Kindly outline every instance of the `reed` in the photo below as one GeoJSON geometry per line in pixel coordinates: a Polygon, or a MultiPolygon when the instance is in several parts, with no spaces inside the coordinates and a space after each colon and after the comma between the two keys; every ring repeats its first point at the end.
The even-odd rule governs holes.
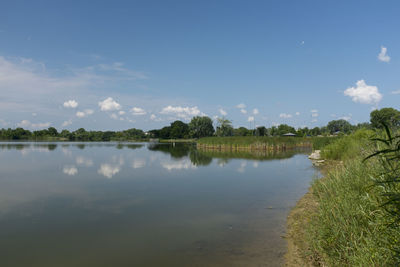
{"type": "Polygon", "coordinates": [[[321,154],[327,159],[337,159],[342,160],[344,164],[339,164],[328,171],[324,178],[315,180],[312,185],[312,191],[318,207],[306,229],[306,238],[311,250],[310,254],[322,265],[331,266],[399,266],[398,247],[400,236],[399,224],[394,224],[394,217],[389,213],[385,204],[389,199],[388,188],[376,182],[384,180],[383,174],[388,172],[382,158],[372,157],[367,161],[363,160],[370,155],[376,155],[376,139],[370,140],[372,132],[363,130],[342,138],[324,148],[321,154]]]}

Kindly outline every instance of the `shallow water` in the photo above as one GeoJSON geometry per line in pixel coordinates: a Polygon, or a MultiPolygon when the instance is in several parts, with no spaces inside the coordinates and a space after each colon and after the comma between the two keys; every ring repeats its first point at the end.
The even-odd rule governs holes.
{"type": "Polygon", "coordinates": [[[260,266],[276,266],[281,264],[286,244],[281,236],[285,234],[285,220],[290,209],[306,191],[315,172],[304,151],[292,151],[284,154],[199,152],[192,146],[184,145],[92,143],[0,143],[0,266],[260,266]]]}

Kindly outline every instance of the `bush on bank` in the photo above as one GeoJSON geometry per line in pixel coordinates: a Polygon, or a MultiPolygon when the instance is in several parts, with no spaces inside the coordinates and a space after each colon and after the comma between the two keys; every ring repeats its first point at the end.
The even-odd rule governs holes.
{"type": "Polygon", "coordinates": [[[373,157],[365,162],[364,159],[378,149],[376,141],[370,141],[374,132],[363,130],[348,136],[343,137],[328,145],[321,151],[324,159],[343,160],[343,163],[329,170],[323,179],[315,180],[312,185],[312,189],[315,199],[318,203],[318,208],[307,228],[307,240],[309,244],[314,258],[326,265],[331,266],[398,266],[400,262],[398,251],[398,245],[400,241],[400,230],[398,221],[394,220],[394,212],[389,212],[386,204],[388,200],[387,192],[391,190],[396,192],[400,189],[398,183],[382,184],[383,174],[387,173],[381,157],[373,157]]]}

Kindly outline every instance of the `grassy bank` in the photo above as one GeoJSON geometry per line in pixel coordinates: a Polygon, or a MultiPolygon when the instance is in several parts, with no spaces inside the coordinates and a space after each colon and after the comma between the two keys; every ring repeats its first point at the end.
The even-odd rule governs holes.
{"type": "Polygon", "coordinates": [[[313,182],[309,194],[300,201],[289,217],[288,224],[290,241],[296,246],[300,256],[311,265],[342,266],[398,266],[400,262],[397,251],[400,240],[400,231],[399,224],[388,210],[387,201],[388,203],[388,190],[395,191],[400,188],[394,183],[389,184],[381,184],[382,174],[387,171],[384,167],[384,158],[375,157],[363,162],[368,155],[380,148],[375,141],[371,141],[371,137],[374,133],[370,131],[359,131],[349,136],[341,138],[323,148],[322,155],[329,162],[324,177],[313,182]],[[309,206],[313,208],[304,208],[304,198],[309,206]],[[292,219],[297,216],[297,220],[292,219]]]}
{"type": "Polygon", "coordinates": [[[211,149],[236,150],[282,150],[303,147],[307,147],[316,149],[331,142],[337,138],[335,137],[263,137],[243,136],[238,137],[209,137],[198,139],[197,144],[198,148],[203,149],[211,149]]]}

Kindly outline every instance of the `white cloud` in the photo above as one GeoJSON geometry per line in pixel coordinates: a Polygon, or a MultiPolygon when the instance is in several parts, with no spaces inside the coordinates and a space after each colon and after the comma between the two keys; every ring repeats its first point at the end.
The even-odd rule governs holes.
{"type": "Polygon", "coordinates": [[[97,88],[106,88],[111,85],[114,86],[119,86],[121,82],[130,81],[147,78],[142,74],[123,67],[121,63],[91,65],[83,68],[77,68],[69,67],[55,71],[47,70],[45,64],[30,59],[19,57],[9,57],[7,58],[0,56],[0,91],[4,100],[0,105],[0,110],[4,110],[8,112],[21,111],[21,110],[30,112],[40,110],[49,111],[50,99],[61,99],[65,97],[66,93],[77,95],[87,96],[88,91],[97,88]],[[61,73],[61,75],[55,75],[55,73],[61,73]]]}
{"type": "Polygon", "coordinates": [[[138,159],[134,159],[132,163],[132,168],[134,168],[135,169],[144,167],[146,165],[146,161],[145,159],[137,158],[138,159]]]}
{"type": "Polygon", "coordinates": [[[119,115],[123,115],[127,112],[124,111],[119,111],[119,115]]]}
{"type": "Polygon", "coordinates": [[[81,118],[85,117],[85,113],[80,111],[78,111],[77,113],[76,111],[76,116],[80,118],[81,118]]]}
{"type": "Polygon", "coordinates": [[[149,118],[150,118],[150,120],[157,122],[164,121],[162,120],[164,119],[160,118],[154,114],[151,114],[149,118]]]}
{"type": "Polygon", "coordinates": [[[400,90],[397,90],[395,91],[390,92],[393,94],[400,94],[400,90]]]}
{"type": "Polygon", "coordinates": [[[194,165],[192,163],[189,159],[182,159],[184,160],[176,161],[165,161],[161,162],[161,166],[169,171],[174,170],[181,170],[185,169],[185,170],[190,169],[194,169],[198,168],[194,165]]]}
{"type": "Polygon", "coordinates": [[[237,107],[235,108],[242,109],[246,108],[246,105],[243,103],[241,103],[235,106],[237,107]]]}
{"type": "Polygon", "coordinates": [[[247,114],[247,110],[243,109],[242,109],[239,111],[243,114],[247,114]]]}
{"type": "Polygon", "coordinates": [[[23,120],[19,123],[17,123],[18,128],[19,127],[26,128],[48,128],[51,124],[50,122],[42,123],[31,123],[31,122],[27,120],[23,120]]]}
{"type": "Polygon", "coordinates": [[[31,126],[31,122],[27,120],[22,120],[21,122],[16,125],[23,128],[31,127],[29,126],[31,126]]]}
{"type": "Polygon", "coordinates": [[[288,119],[288,118],[292,118],[292,115],[290,114],[282,113],[278,116],[281,118],[288,119]]]}
{"type": "Polygon", "coordinates": [[[90,109],[85,109],[87,110],[81,111],[76,112],[76,116],[80,118],[82,118],[93,114],[94,112],[94,111],[90,109]]]}
{"type": "Polygon", "coordinates": [[[259,114],[259,110],[256,108],[253,109],[253,114],[255,115],[259,114]]]}
{"type": "Polygon", "coordinates": [[[110,97],[109,97],[104,100],[99,102],[98,101],[99,108],[100,106],[101,111],[110,111],[119,110],[121,109],[121,105],[114,100],[110,97]]]}
{"type": "Polygon", "coordinates": [[[300,112],[296,112],[295,115],[298,116],[300,115],[300,112]]]}
{"type": "Polygon", "coordinates": [[[74,100],[69,100],[65,102],[64,101],[63,106],[66,108],[76,108],[78,106],[78,102],[74,100]]]}
{"type": "Polygon", "coordinates": [[[246,161],[242,161],[239,168],[237,170],[238,172],[243,173],[244,173],[246,165],[247,165],[247,162],[246,161]]]}
{"type": "Polygon", "coordinates": [[[189,119],[190,117],[197,116],[202,115],[200,116],[205,116],[205,114],[200,111],[197,106],[193,107],[170,106],[169,106],[165,107],[164,107],[160,113],[161,114],[166,114],[173,115],[180,118],[189,119]]]}
{"type": "Polygon", "coordinates": [[[222,116],[226,116],[227,114],[227,112],[221,108],[220,107],[219,112],[222,116]]]}
{"type": "Polygon", "coordinates": [[[381,46],[381,50],[378,56],[378,59],[383,62],[387,62],[387,64],[390,60],[390,58],[387,54],[387,48],[383,46],[381,46]]]}
{"type": "Polygon", "coordinates": [[[118,165],[105,164],[101,164],[100,169],[99,167],[98,173],[110,179],[111,178],[120,171],[120,166],[118,165]]]}
{"type": "Polygon", "coordinates": [[[68,175],[73,176],[77,174],[78,172],[77,168],[74,166],[64,166],[63,171],[63,173],[68,175]]]}
{"type": "Polygon", "coordinates": [[[339,119],[342,119],[348,121],[351,119],[351,116],[341,116],[343,117],[339,117],[339,119]]]}
{"type": "Polygon", "coordinates": [[[315,118],[319,116],[318,110],[317,109],[313,109],[309,112],[313,113],[311,115],[311,117],[315,118]]]}
{"type": "Polygon", "coordinates": [[[84,156],[80,156],[76,157],[76,164],[78,165],[82,165],[88,167],[92,166],[93,165],[93,161],[91,159],[83,157],[84,156]]]}
{"type": "Polygon", "coordinates": [[[118,120],[118,115],[115,113],[113,113],[109,116],[113,119],[118,120]]]}
{"type": "Polygon", "coordinates": [[[3,126],[7,126],[9,123],[3,119],[0,119],[0,124],[3,126]]]}
{"type": "Polygon", "coordinates": [[[253,117],[255,116],[249,116],[248,118],[248,122],[253,122],[255,118],[253,117]]]}
{"type": "Polygon", "coordinates": [[[68,126],[72,124],[72,120],[67,120],[69,121],[65,121],[62,123],[62,127],[64,127],[68,126]]]}
{"type": "Polygon", "coordinates": [[[142,115],[146,115],[147,113],[144,109],[137,107],[133,107],[130,111],[133,115],[137,116],[142,115]]]}
{"type": "Polygon", "coordinates": [[[317,122],[317,119],[314,119],[311,121],[312,123],[317,122]]]}
{"type": "Polygon", "coordinates": [[[353,102],[358,102],[364,104],[375,104],[379,103],[382,98],[382,96],[379,92],[378,87],[374,86],[367,85],[364,80],[360,80],[356,82],[356,87],[352,87],[348,88],[344,91],[344,95],[347,96],[351,97],[353,102]]]}

